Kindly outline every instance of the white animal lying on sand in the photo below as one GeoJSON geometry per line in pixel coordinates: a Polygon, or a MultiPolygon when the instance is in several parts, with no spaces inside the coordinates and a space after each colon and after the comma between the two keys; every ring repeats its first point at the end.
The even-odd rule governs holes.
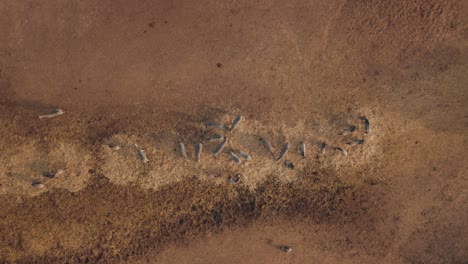
{"type": "Polygon", "coordinates": [[[66,112],[61,109],[55,109],[52,113],[48,114],[42,115],[39,116],[40,119],[44,118],[48,118],[55,117],[61,115],[65,113],[66,112]]]}

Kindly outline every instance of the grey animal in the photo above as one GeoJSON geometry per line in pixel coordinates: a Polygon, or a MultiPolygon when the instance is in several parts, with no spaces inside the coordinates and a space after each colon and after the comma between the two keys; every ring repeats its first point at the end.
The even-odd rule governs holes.
{"type": "Polygon", "coordinates": [[[281,149],[279,155],[277,159],[278,161],[285,156],[289,149],[289,143],[286,143],[281,149]]]}
{"type": "Polygon", "coordinates": [[[219,124],[213,121],[209,121],[206,123],[206,127],[209,128],[213,128],[218,129],[227,130],[227,127],[225,125],[219,124]]]}
{"type": "Polygon", "coordinates": [[[320,154],[325,154],[326,148],[326,143],[324,142],[322,142],[320,146],[320,154]]]}
{"type": "Polygon", "coordinates": [[[277,247],[282,251],[288,253],[292,251],[292,248],[288,246],[284,246],[286,245],[282,246],[277,247]]]}
{"type": "Polygon", "coordinates": [[[293,170],[294,170],[295,167],[293,163],[289,160],[285,160],[285,166],[290,169],[293,170]]]}
{"type": "Polygon", "coordinates": [[[216,149],[212,152],[215,157],[221,153],[226,145],[227,145],[228,141],[228,137],[225,137],[224,142],[223,142],[215,148],[216,149]]]}
{"type": "Polygon", "coordinates": [[[274,159],[275,157],[275,153],[274,155],[273,149],[271,144],[267,139],[263,138],[260,139],[260,140],[263,145],[266,149],[272,156],[274,159]]]}
{"type": "Polygon", "coordinates": [[[229,151],[228,153],[231,159],[237,163],[237,164],[241,164],[241,160],[233,151],[229,151]]]}
{"type": "Polygon", "coordinates": [[[241,150],[239,150],[237,151],[240,156],[244,159],[247,160],[251,160],[251,156],[250,155],[246,153],[241,150]]]}
{"type": "Polygon", "coordinates": [[[45,185],[40,182],[36,181],[34,181],[33,183],[32,181],[32,186],[38,188],[43,188],[45,185]]]}
{"type": "Polygon", "coordinates": [[[183,157],[186,159],[189,159],[187,154],[186,151],[185,146],[183,142],[179,142],[178,144],[181,155],[183,157]]]}
{"type": "Polygon", "coordinates": [[[230,177],[228,178],[228,182],[232,184],[235,184],[239,182],[241,177],[241,175],[239,174],[234,175],[236,176],[230,177]]]}
{"type": "Polygon", "coordinates": [[[244,118],[240,115],[238,115],[233,121],[232,125],[230,131],[231,129],[231,134],[234,130],[239,124],[242,120],[244,118]]]}
{"type": "Polygon", "coordinates": [[[137,151],[138,156],[143,163],[145,163],[149,162],[149,161],[146,155],[145,150],[138,148],[140,147],[136,144],[134,144],[135,147],[137,151]]]}
{"type": "Polygon", "coordinates": [[[224,138],[224,136],[219,134],[215,134],[211,136],[208,140],[210,142],[219,142],[223,140],[224,138]]]}
{"type": "Polygon", "coordinates": [[[63,169],[59,169],[55,171],[50,171],[42,173],[42,176],[49,178],[55,178],[55,177],[60,175],[64,173],[66,171],[63,169]]]}
{"type": "Polygon", "coordinates": [[[334,147],[334,149],[338,151],[344,155],[345,156],[349,155],[348,154],[347,151],[340,147],[334,147]]]}
{"type": "Polygon", "coordinates": [[[114,144],[109,144],[109,147],[114,150],[119,150],[121,148],[120,145],[114,144]]]}
{"type": "Polygon", "coordinates": [[[364,116],[363,116],[360,118],[364,121],[365,129],[365,133],[369,134],[371,130],[370,128],[370,124],[368,118],[364,116]]]}
{"type": "Polygon", "coordinates": [[[199,143],[195,145],[195,152],[196,162],[200,162],[201,158],[202,149],[203,147],[202,143],[199,143]]]}
{"type": "Polygon", "coordinates": [[[352,146],[355,145],[359,145],[364,143],[364,139],[356,139],[354,140],[353,140],[347,143],[347,144],[352,146]]]}
{"type": "Polygon", "coordinates": [[[300,149],[301,154],[305,159],[306,155],[306,146],[304,142],[301,142],[300,149]]]}
{"type": "Polygon", "coordinates": [[[340,134],[340,135],[344,135],[354,132],[356,130],[356,126],[352,125],[354,126],[351,126],[350,128],[343,130],[340,134]]]}

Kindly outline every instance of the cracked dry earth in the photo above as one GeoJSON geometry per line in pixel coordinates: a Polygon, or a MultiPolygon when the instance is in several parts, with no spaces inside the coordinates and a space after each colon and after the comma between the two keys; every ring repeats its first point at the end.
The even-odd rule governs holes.
{"type": "Polygon", "coordinates": [[[5,1],[0,4],[0,116],[0,263],[466,263],[468,259],[468,210],[467,125],[468,49],[467,4],[463,1],[382,1],[200,1],[89,1],[73,2],[51,1],[5,1]],[[240,113],[244,118],[234,132],[205,128],[208,120],[228,124],[240,113]],[[258,139],[267,137],[277,154],[285,142],[291,146],[282,161],[275,161],[258,139]],[[227,134],[230,142],[216,159],[211,153],[220,142],[206,142],[213,133],[227,134]],[[239,148],[253,157],[237,165],[226,153],[239,148]],[[204,142],[201,163],[194,162],[194,144],[204,142]],[[149,163],[141,163],[134,148],[135,142],[146,151],[149,163]],[[62,116],[38,119],[57,107],[66,110],[62,116]],[[181,157],[177,145],[184,141],[190,160],[181,157]],[[361,115],[368,116],[372,132],[365,134],[361,115]],[[349,146],[347,141],[365,138],[364,145],[349,146]],[[226,179],[240,173],[240,183],[230,184],[226,179]],[[306,143],[306,159],[299,154],[300,142],[306,143]],[[342,131],[354,125],[358,127],[352,134],[340,135],[342,131]],[[348,152],[347,157],[332,149],[340,146],[348,152]],[[325,154],[320,154],[320,142],[327,142],[325,154]],[[295,165],[294,171],[283,165],[286,159],[295,165]],[[285,245],[293,250],[287,253],[278,249],[285,245]],[[57,169],[65,170],[52,177],[57,169]]]}

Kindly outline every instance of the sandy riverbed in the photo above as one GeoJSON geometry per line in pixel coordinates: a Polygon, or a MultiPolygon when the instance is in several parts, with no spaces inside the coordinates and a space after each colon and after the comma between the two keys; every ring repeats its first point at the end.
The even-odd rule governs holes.
{"type": "Polygon", "coordinates": [[[289,263],[465,263],[468,258],[468,175],[466,158],[468,30],[466,20],[467,6],[461,1],[368,1],[364,2],[315,0],[286,2],[160,1],[82,1],[78,3],[58,1],[14,1],[0,3],[0,31],[4,37],[0,49],[0,262],[71,263],[289,263]],[[229,135],[227,150],[242,149],[253,157],[238,166],[225,152],[215,159],[211,153],[218,143],[205,142],[213,132],[229,135]],[[291,147],[286,157],[296,165],[292,171],[269,156],[258,139],[268,137],[277,152],[286,141],[291,147]],[[238,113],[245,117],[233,133],[205,128],[208,120],[229,124],[238,113]],[[144,165],[135,154],[134,143],[145,149],[150,162],[144,165]],[[194,144],[204,142],[202,162],[194,162],[194,144]],[[37,118],[55,108],[63,108],[66,114],[48,119],[37,118]],[[185,142],[191,160],[182,159],[176,149],[179,141],[185,142]],[[65,172],[53,178],[43,177],[42,173],[63,168],[65,172]],[[361,116],[368,116],[372,130],[365,134],[361,116]],[[358,126],[353,134],[343,136],[338,133],[352,125],[358,126]],[[365,138],[364,145],[350,146],[345,143],[356,138],[365,138]],[[300,157],[299,144],[306,141],[308,157],[300,157]],[[229,184],[227,178],[241,173],[239,184],[229,184]],[[290,245],[294,251],[283,254],[276,246],[290,245]],[[346,157],[331,148],[339,146],[349,151],[346,157]],[[327,152],[319,154],[319,143],[327,142],[327,152]],[[32,182],[42,182],[43,188],[32,187],[32,182]],[[120,150],[111,149],[108,144],[119,144],[120,150]]]}

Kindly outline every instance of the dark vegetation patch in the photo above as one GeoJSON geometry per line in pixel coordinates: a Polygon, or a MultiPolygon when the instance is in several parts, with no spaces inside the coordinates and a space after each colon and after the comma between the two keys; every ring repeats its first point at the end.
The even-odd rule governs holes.
{"type": "Polygon", "coordinates": [[[8,255],[2,255],[3,261],[14,260],[18,262],[53,263],[113,263],[135,257],[141,256],[150,251],[160,251],[166,244],[177,241],[186,241],[207,231],[218,232],[229,226],[244,226],[256,220],[263,220],[273,217],[304,217],[315,223],[347,223],[355,220],[364,213],[361,204],[365,202],[367,196],[364,190],[355,186],[347,186],[328,171],[314,172],[306,168],[300,180],[287,184],[280,183],[276,177],[270,177],[253,191],[243,186],[224,185],[220,186],[193,177],[156,191],[147,191],[132,185],[118,186],[111,183],[102,175],[95,175],[93,181],[85,190],[75,193],[63,190],[55,190],[38,197],[25,199],[22,203],[13,202],[13,197],[0,201],[2,207],[0,229],[5,230],[2,235],[2,248],[7,248],[8,255]],[[54,241],[42,255],[32,254],[25,249],[31,238],[30,228],[40,228],[45,240],[49,237],[54,241]],[[61,244],[77,238],[82,239],[78,242],[80,250],[71,250],[61,244]]]}

